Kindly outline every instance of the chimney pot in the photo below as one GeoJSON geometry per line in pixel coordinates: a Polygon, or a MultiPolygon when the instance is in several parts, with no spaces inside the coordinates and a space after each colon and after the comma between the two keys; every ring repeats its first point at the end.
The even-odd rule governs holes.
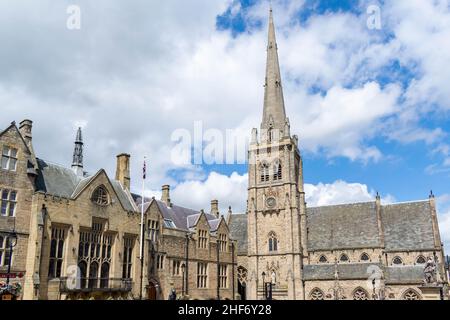
{"type": "Polygon", "coordinates": [[[130,190],[130,155],[125,153],[124,153],[117,155],[116,180],[120,182],[125,189],[130,190]]]}
{"type": "Polygon", "coordinates": [[[216,216],[218,219],[220,215],[219,209],[219,205],[218,200],[211,200],[211,212],[210,212],[211,214],[216,216]]]}
{"type": "Polygon", "coordinates": [[[171,206],[170,195],[170,185],[163,185],[162,188],[162,194],[161,201],[162,201],[169,207],[171,206]]]}

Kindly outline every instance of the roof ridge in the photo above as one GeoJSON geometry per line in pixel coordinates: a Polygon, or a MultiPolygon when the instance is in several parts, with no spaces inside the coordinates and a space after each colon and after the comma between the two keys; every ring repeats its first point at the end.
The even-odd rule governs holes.
{"type": "Polygon", "coordinates": [[[365,204],[371,204],[375,203],[375,199],[374,201],[355,202],[350,203],[334,204],[327,205],[313,206],[307,206],[307,208],[316,208],[329,207],[346,206],[350,205],[365,204]]]}

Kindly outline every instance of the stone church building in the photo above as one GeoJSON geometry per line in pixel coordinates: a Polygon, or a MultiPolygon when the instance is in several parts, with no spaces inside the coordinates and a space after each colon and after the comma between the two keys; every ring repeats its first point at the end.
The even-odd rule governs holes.
{"type": "Polygon", "coordinates": [[[438,277],[442,283],[447,283],[444,261],[443,248],[440,237],[434,195],[423,201],[383,205],[379,196],[371,202],[318,207],[308,207],[305,200],[302,159],[299,149],[298,136],[290,134],[290,125],[285,109],[273,19],[271,10],[269,25],[264,103],[260,132],[253,128],[251,144],[249,148],[248,191],[247,213],[228,217],[232,235],[238,242],[238,265],[239,293],[249,299],[265,299],[269,290],[271,298],[296,300],[353,299],[358,300],[378,298],[391,299],[422,299],[420,287],[423,282],[424,265],[430,255],[438,261],[438,277]]]}
{"type": "Polygon", "coordinates": [[[24,119],[18,127],[14,122],[0,133],[0,296],[7,290],[12,291],[17,299],[167,299],[172,292],[181,299],[290,299],[294,300],[369,299],[425,299],[422,289],[424,265],[431,256],[437,263],[437,281],[445,287],[440,294],[446,297],[448,276],[444,269],[444,254],[439,232],[434,194],[425,200],[385,205],[378,196],[371,202],[318,207],[309,207],[305,201],[302,160],[298,137],[290,133],[290,124],[285,109],[272,12],[270,12],[264,104],[260,130],[253,129],[248,154],[248,189],[247,212],[243,214],[219,214],[218,200],[212,200],[210,211],[195,210],[176,205],[170,197],[170,186],[163,186],[161,199],[144,199],[130,191],[130,154],[118,154],[115,176],[111,177],[102,168],[95,172],[85,172],[84,167],[83,139],[81,129],[77,131],[71,166],[58,165],[38,157],[33,148],[32,121],[24,119]],[[144,211],[144,242],[140,240],[141,210],[144,211]],[[144,256],[140,259],[141,243],[144,256]]]}

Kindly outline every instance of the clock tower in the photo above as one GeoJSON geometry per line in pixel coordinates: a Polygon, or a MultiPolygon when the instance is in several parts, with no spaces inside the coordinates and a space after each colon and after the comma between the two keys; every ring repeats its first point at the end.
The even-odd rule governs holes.
{"type": "Polygon", "coordinates": [[[265,299],[265,294],[271,293],[273,299],[303,299],[302,270],[303,245],[306,241],[306,223],[302,165],[302,161],[298,146],[298,137],[290,134],[290,125],[289,120],[286,116],[272,10],[270,9],[269,23],[263,116],[260,131],[253,129],[251,142],[248,155],[249,164],[248,169],[248,203],[247,207],[248,221],[248,263],[249,279],[247,295],[249,299],[265,299]]]}

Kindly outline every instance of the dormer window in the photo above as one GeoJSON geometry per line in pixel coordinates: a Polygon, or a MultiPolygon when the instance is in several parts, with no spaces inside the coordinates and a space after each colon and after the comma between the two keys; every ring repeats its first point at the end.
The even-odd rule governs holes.
{"type": "Polygon", "coordinates": [[[106,206],[110,203],[109,199],[109,195],[105,188],[106,187],[100,186],[93,192],[91,199],[94,203],[100,206],[106,206]]]}

